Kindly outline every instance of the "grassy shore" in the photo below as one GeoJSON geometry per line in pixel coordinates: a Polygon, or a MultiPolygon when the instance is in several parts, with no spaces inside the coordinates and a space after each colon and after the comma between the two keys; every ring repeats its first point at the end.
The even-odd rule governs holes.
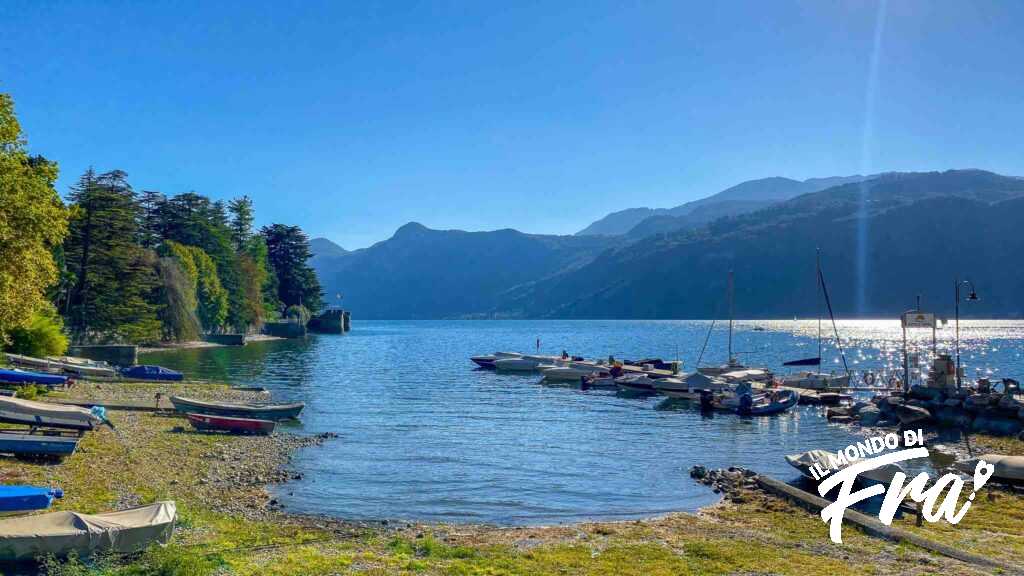
{"type": "MultiPolygon", "coordinates": [[[[285,433],[266,438],[194,434],[183,418],[146,412],[112,411],[117,431],[102,429],[86,436],[78,453],[55,465],[0,459],[0,471],[5,483],[37,483],[63,487],[67,495],[55,505],[59,509],[97,512],[169,498],[178,503],[179,521],[172,544],[130,558],[47,563],[43,573],[190,576],[221,574],[259,575],[370,574],[538,575],[543,574],[648,575],[713,574],[987,574],[992,572],[908,546],[882,541],[844,527],[844,545],[831,544],[821,518],[757,491],[746,491],[698,514],[678,513],[650,520],[543,527],[503,528],[471,525],[352,523],[290,515],[279,509],[266,489],[267,483],[288,480],[287,461],[294,448],[321,442],[324,438],[301,438],[285,433]]],[[[983,491],[960,526],[937,523],[914,529],[911,519],[896,523],[969,550],[1024,564],[1024,497],[1005,492],[983,491]]],[[[101,384],[80,386],[70,394],[90,398],[147,399],[158,391],[186,393],[200,397],[234,397],[241,393],[216,385],[101,384]]],[[[999,451],[1024,454],[1024,442],[978,437],[976,445],[990,444],[999,451]]]]}

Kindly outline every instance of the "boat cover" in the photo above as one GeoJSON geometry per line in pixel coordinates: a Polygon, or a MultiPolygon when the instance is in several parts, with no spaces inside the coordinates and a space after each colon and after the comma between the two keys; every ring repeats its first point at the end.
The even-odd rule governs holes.
{"type": "Polygon", "coordinates": [[[0,383],[23,384],[39,384],[49,386],[65,385],[68,377],[57,375],[6,369],[0,369],[0,383]]]}
{"type": "MultiPolygon", "coordinates": [[[[809,469],[812,464],[819,464],[823,470],[830,470],[830,456],[834,458],[836,454],[820,449],[816,449],[800,454],[784,456],[790,465],[800,470],[805,475],[811,478],[809,469]]],[[[889,464],[858,474],[864,479],[882,483],[890,483],[897,472],[905,472],[899,464],[889,464]]],[[[857,458],[850,461],[851,465],[861,459],[857,458]]]]}
{"type": "Polygon", "coordinates": [[[984,460],[985,462],[994,466],[993,477],[997,479],[1015,481],[1024,481],[1024,456],[1013,456],[993,454],[985,454],[956,464],[957,468],[969,474],[973,474],[979,460],[984,460]]]}
{"type": "Polygon", "coordinates": [[[56,489],[23,485],[14,485],[12,486],[0,486],[0,513],[37,510],[48,508],[54,498],[63,498],[63,492],[60,488],[56,489]]]}
{"type": "Polygon", "coordinates": [[[151,365],[138,365],[122,370],[122,375],[127,378],[134,378],[146,380],[179,381],[183,379],[183,373],[159,366],[151,365]]]}
{"type": "Polygon", "coordinates": [[[136,552],[155,542],[166,543],[171,537],[176,514],[176,507],[174,501],[162,501],[150,505],[114,512],[92,515],[65,511],[0,520],[0,561],[28,560],[40,555],[52,554],[61,558],[73,551],[84,557],[98,550],[108,550],[123,554],[136,552]]]}
{"type": "Polygon", "coordinates": [[[34,421],[42,425],[48,424],[47,420],[63,422],[78,425],[84,428],[90,428],[95,425],[101,424],[105,421],[103,408],[90,410],[82,407],[0,396],[0,419],[11,421],[25,422],[34,421]]]}

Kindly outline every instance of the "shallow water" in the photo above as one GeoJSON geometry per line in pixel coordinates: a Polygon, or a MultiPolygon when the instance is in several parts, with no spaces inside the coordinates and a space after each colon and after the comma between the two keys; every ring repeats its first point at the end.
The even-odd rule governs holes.
{"type": "MultiPolygon", "coordinates": [[[[721,413],[708,418],[686,402],[537,384],[538,375],[508,375],[474,369],[467,357],[499,350],[532,351],[539,337],[543,353],[605,357],[682,359],[692,369],[710,324],[698,321],[357,321],[352,332],[343,336],[318,335],[302,341],[256,343],[243,347],[153,353],[143,360],[185,370],[189,376],[271,388],[274,399],[307,401],[301,422],[288,428],[299,433],[338,432],[341,437],[298,453],[293,464],[305,477],[275,489],[287,509],[297,512],[322,513],[350,519],[404,519],[522,524],[569,522],[583,519],[643,517],[674,510],[694,510],[715,501],[718,496],[689,478],[688,469],[697,463],[712,467],[745,466],[789,481],[799,476],[781,456],[814,448],[839,449],[864,436],[858,429],[826,422],[823,408],[803,407],[775,417],[743,418],[721,413]]],[[[969,375],[1020,376],[1024,373],[1024,321],[970,321],[961,323],[961,357],[969,375]]],[[[733,345],[743,362],[780,370],[782,361],[817,355],[817,321],[737,322],[733,345]]],[[[902,338],[899,323],[889,321],[850,321],[838,323],[851,370],[902,371],[902,338]]],[[[713,331],[703,364],[720,364],[726,360],[727,336],[722,323],[713,331]]],[[[911,351],[931,349],[931,331],[911,333],[911,351]]],[[[952,327],[938,330],[939,351],[952,346],[952,327]]],[[[842,370],[841,359],[830,344],[823,355],[830,365],[842,370]]]]}

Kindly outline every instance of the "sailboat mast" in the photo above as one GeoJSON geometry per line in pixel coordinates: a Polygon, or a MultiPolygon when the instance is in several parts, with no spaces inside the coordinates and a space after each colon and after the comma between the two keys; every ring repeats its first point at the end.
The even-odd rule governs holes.
{"type": "Polygon", "coordinates": [[[728,356],[729,363],[733,360],[733,332],[734,310],[734,278],[733,271],[730,269],[728,277],[729,307],[729,312],[730,316],[729,321],[728,356]]]}
{"type": "Polygon", "coordinates": [[[815,283],[817,287],[818,298],[819,302],[818,309],[818,355],[819,361],[822,357],[822,330],[821,326],[822,322],[822,301],[822,282],[820,256],[820,248],[816,248],[816,279],[815,283]]]}

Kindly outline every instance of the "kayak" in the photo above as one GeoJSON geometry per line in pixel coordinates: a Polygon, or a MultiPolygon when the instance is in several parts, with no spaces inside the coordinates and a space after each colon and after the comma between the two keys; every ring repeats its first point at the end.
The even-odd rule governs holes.
{"type": "Polygon", "coordinates": [[[266,420],[188,413],[187,417],[190,422],[197,430],[208,431],[222,431],[234,433],[265,435],[273,433],[277,422],[266,420]]]}

